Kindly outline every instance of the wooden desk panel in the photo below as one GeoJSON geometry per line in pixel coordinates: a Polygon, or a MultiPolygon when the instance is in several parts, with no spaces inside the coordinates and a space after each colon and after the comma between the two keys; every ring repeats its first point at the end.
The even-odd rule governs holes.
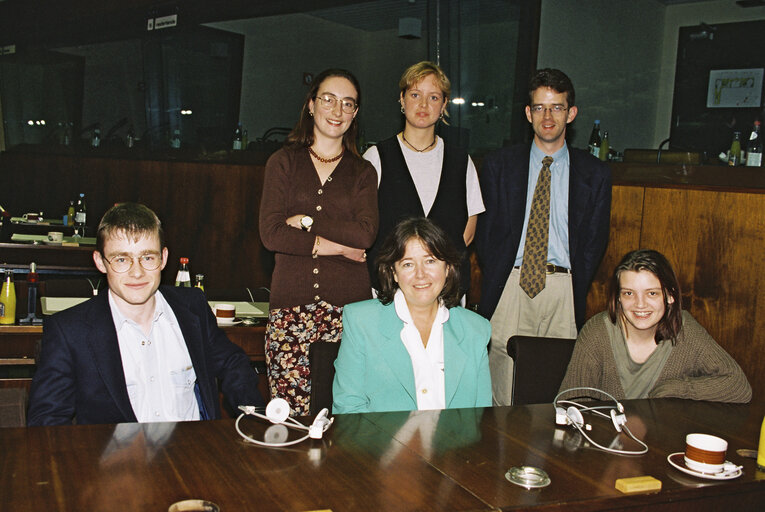
{"type": "MultiPolygon", "coordinates": [[[[269,449],[247,444],[235,433],[233,420],[202,422],[51,427],[4,430],[0,440],[0,482],[5,506],[12,510],[165,510],[173,502],[190,498],[209,499],[225,510],[448,510],[686,510],[691,511],[760,510],[765,500],[765,472],[756,471],[755,460],[742,458],[734,452],[739,448],[756,448],[765,404],[733,405],[667,399],[624,401],[629,425],[650,447],[644,456],[618,456],[589,448],[571,428],[555,428],[552,405],[393,413],[338,415],[323,441],[306,442],[289,449],[269,449]],[[681,473],[666,463],[667,454],[683,450],[685,434],[696,431],[718,434],[729,441],[728,460],[744,466],[743,476],[729,481],[702,480],[681,473]],[[508,482],[503,475],[510,467],[524,464],[538,466],[550,474],[551,486],[529,491],[508,482]],[[613,487],[617,478],[650,474],[664,483],[659,493],[626,496],[613,487]]],[[[615,432],[609,421],[586,417],[594,426],[591,435],[600,443],[620,442],[628,450],[635,444],[615,432]]],[[[248,434],[261,439],[269,423],[249,417],[240,426],[248,434]]]]}
{"type": "MultiPolygon", "coordinates": [[[[0,473],[4,505],[11,510],[165,511],[174,502],[190,498],[203,498],[217,503],[223,511],[251,510],[266,511],[331,509],[337,512],[347,510],[484,510],[486,505],[408,449],[397,456],[395,467],[385,467],[361,449],[356,440],[362,440],[366,446],[381,446],[390,443],[390,437],[359,416],[343,417],[343,426],[359,434],[312,445],[304,444],[291,449],[263,449],[243,442],[235,432],[232,420],[170,424],[137,424],[8,429],[0,437],[0,450],[4,458],[0,473]]],[[[264,421],[247,419],[241,427],[253,433],[263,433],[264,421]]]]}
{"type": "MultiPolygon", "coordinates": [[[[624,401],[628,425],[636,436],[648,444],[650,452],[641,456],[620,456],[593,449],[572,427],[556,428],[552,404],[482,409],[445,410],[438,413],[438,427],[430,445],[408,434],[420,413],[367,414],[368,419],[496,509],[573,510],[618,510],[639,507],[661,510],[760,510],[765,501],[765,472],[757,472],[755,461],[738,456],[735,451],[740,448],[756,448],[765,404],[753,405],[720,404],[673,399],[624,401]],[[744,475],[735,480],[723,481],[702,480],[677,471],[668,464],[666,457],[671,453],[684,450],[685,434],[698,431],[721,436],[730,442],[726,459],[744,466],[744,475]],[[505,472],[513,466],[531,465],[544,469],[552,479],[549,487],[528,491],[505,480],[505,472]],[[662,481],[663,489],[660,493],[626,496],[614,488],[616,478],[650,475],[662,481]]],[[[593,427],[590,436],[604,446],[617,442],[626,450],[638,450],[640,446],[623,434],[617,434],[610,421],[587,415],[586,419],[593,427]]]]}

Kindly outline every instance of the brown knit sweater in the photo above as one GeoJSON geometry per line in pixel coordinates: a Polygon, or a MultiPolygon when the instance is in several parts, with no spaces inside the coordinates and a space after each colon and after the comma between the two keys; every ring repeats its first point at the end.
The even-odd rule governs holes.
{"type": "Polygon", "coordinates": [[[264,186],[259,219],[260,236],[266,248],[276,253],[271,285],[270,307],[274,309],[308,304],[324,301],[336,306],[343,306],[347,303],[371,298],[371,287],[366,264],[352,261],[342,256],[319,256],[314,259],[311,255],[316,235],[350,247],[367,249],[375,241],[378,224],[377,191],[377,174],[370,163],[346,152],[328,180],[322,186],[307,149],[283,148],[272,155],[266,164],[264,186]],[[287,225],[286,219],[297,214],[311,215],[314,220],[310,233],[287,225]]]}
{"type": "MultiPolygon", "coordinates": [[[[687,311],[683,311],[683,325],[671,353],[654,386],[649,393],[648,398],[672,397],[699,400],[740,403],[751,401],[752,391],[744,372],[736,362],[687,311]]],[[[596,315],[587,322],[579,334],[566,374],[560,388],[561,391],[572,387],[585,386],[601,389],[613,395],[618,399],[624,399],[625,395],[617,370],[612,348],[605,322],[610,322],[607,311],[596,315]]],[[[604,398],[593,393],[592,398],[604,398]]]]}

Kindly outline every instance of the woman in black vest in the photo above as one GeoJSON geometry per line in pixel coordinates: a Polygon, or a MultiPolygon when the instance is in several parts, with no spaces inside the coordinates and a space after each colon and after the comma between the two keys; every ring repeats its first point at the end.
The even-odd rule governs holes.
{"type": "Polygon", "coordinates": [[[445,231],[458,250],[463,254],[460,289],[464,294],[469,287],[470,266],[465,249],[473,240],[477,215],[484,210],[476,169],[465,149],[452,144],[446,144],[435,132],[439,120],[444,122],[451,89],[449,80],[438,65],[424,61],[407,68],[399,82],[401,111],[405,118],[405,126],[402,132],[372,147],[363,156],[372,163],[378,173],[378,201],[380,221],[376,242],[369,252],[368,263],[373,286],[377,287],[377,272],[374,264],[379,247],[400,220],[413,217],[428,217],[445,231]]]}

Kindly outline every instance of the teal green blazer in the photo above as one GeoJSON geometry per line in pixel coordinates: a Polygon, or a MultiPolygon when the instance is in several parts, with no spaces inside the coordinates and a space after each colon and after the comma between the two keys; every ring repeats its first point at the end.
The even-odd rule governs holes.
{"type": "MultiPolygon", "coordinates": [[[[341,343],[335,365],[336,372],[333,384],[333,413],[381,412],[388,411],[409,411],[417,409],[413,368],[409,354],[400,338],[403,322],[397,315],[393,303],[383,306],[379,300],[374,299],[346,305],[343,312],[343,330],[341,343]]],[[[491,385],[487,350],[491,330],[489,322],[479,315],[461,307],[449,309],[449,320],[444,324],[445,408],[462,408],[491,406],[491,385]]]]}

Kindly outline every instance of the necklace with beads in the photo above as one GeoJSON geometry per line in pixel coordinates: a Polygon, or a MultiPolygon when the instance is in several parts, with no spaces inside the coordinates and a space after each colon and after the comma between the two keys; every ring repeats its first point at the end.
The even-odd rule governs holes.
{"type": "Polygon", "coordinates": [[[309,145],[308,150],[311,155],[319,161],[323,163],[331,163],[336,161],[340,159],[344,154],[344,149],[342,149],[340,153],[334,157],[330,158],[324,158],[319,156],[309,145]]]}
{"type": "Polygon", "coordinates": [[[437,140],[434,134],[433,142],[426,147],[422,149],[419,149],[412,145],[406,138],[403,132],[402,133],[402,138],[405,143],[411,148],[415,151],[420,153],[424,152],[428,150],[435,145],[437,140]]]}

